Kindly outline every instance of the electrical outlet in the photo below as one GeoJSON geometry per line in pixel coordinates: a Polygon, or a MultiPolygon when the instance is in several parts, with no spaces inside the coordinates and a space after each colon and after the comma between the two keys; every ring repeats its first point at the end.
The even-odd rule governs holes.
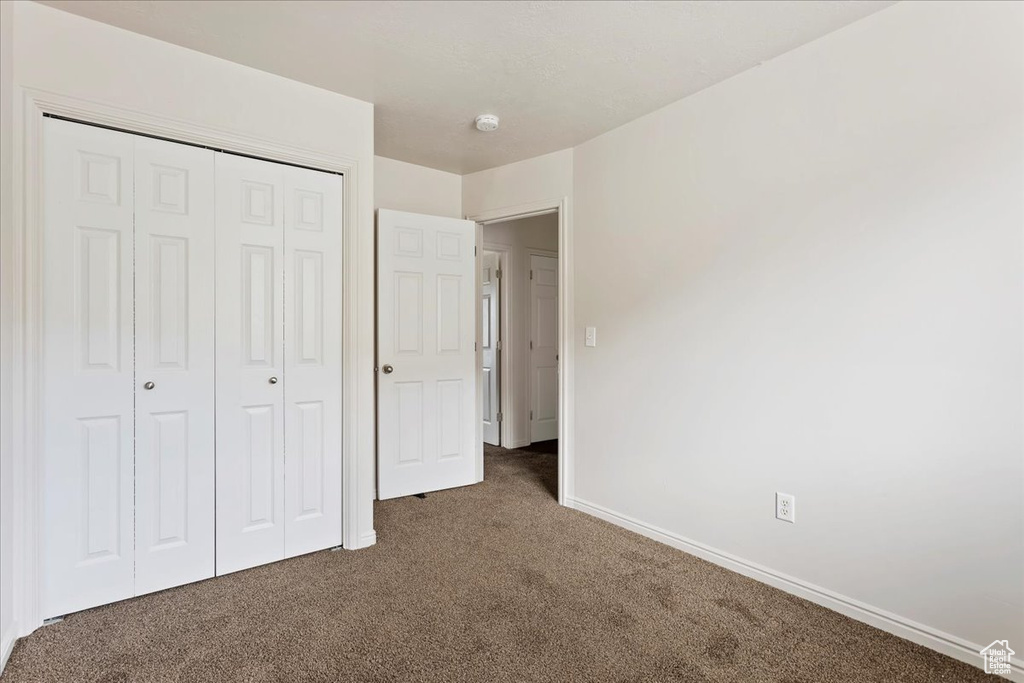
{"type": "Polygon", "coordinates": [[[585,327],[585,346],[590,347],[596,347],[596,327],[585,327]]]}
{"type": "Polygon", "coordinates": [[[791,523],[795,523],[795,496],[778,492],[776,494],[776,518],[782,521],[791,523]]]}

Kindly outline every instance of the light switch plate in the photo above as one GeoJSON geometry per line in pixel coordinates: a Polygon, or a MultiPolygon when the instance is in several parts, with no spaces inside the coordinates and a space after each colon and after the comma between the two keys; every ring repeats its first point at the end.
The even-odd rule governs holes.
{"type": "Polygon", "coordinates": [[[586,327],[585,332],[585,346],[590,347],[596,347],[596,327],[586,327]]]}

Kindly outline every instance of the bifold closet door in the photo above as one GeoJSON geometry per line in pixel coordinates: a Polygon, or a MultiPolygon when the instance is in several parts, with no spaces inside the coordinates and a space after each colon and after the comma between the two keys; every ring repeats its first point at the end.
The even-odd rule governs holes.
{"type": "Polygon", "coordinates": [[[225,154],[217,154],[217,574],[222,574],[341,544],[341,319],[342,180],[340,176],[225,154]]]}
{"type": "Polygon", "coordinates": [[[42,616],[52,617],[130,597],[134,594],[133,323],[133,135],[48,118],[44,121],[43,368],[42,469],[43,481],[42,616]]]}
{"type": "Polygon", "coordinates": [[[135,137],[135,375],[136,432],[135,437],[135,595],[214,576],[215,413],[214,400],[214,288],[215,284],[214,151],[143,137],[135,137]]]}
{"type": "Polygon", "coordinates": [[[284,265],[284,166],[218,152],[216,156],[217,306],[216,358],[217,536],[216,562],[219,575],[284,558],[284,323],[283,319],[284,265]]]}
{"type": "Polygon", "coordinates": [[[342,414],[342,216],[343,180],[341,176],[294,167],[284,167],[285,281],[284,397],[285,405],[285,557],[289,557],[341,544],[342,414]]]}

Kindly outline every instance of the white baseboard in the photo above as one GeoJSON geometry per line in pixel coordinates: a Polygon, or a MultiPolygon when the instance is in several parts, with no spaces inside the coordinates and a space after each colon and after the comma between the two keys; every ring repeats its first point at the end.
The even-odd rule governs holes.
{"type": "Polygon", "coordinates": [[[360,536],[358,544],[355,548],[349,548],[353,550],[361,549],[370,547],[376,544],[377,540],[377,536],[375,530],[366,533],[360,536]]]}
{"type": "Polygon", "coordinates": [[[8,626],[7,630],[0,634],[0,673],[2,673],[6,665],[17,639],[17,631],[16,624],[13,623],[8,626]]]}
{"type": "MultiPolygon", "coordinates": [[[[566,503],[570,507],[706,560],[730,570],[810,601],[854,619],[977,667],[981,668],[983,663],[979,653],[984,645],[971,643],[963,639],[801,580],[708,546],[576,497],[566,503]]],[[[1024,667],[1019,660],[1013,662],[1010,680],[1024,683],[1024,667]]],[[[1003,679],[993,677],[994,681],[1003,679]]]]}

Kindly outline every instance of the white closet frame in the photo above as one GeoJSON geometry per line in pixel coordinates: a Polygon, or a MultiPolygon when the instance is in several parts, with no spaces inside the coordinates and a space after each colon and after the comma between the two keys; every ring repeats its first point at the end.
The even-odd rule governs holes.
{"type": "Polygon", "coordinates": [[[107,127],[344,175],[343,276],[343,379],[342,514],[343,546],[348,549],[366,548],[376,542],[375,532],[359,533],[360,526],[369,526],[360,516],[372,516],[372,497],[360,496],[359,478],[366,478],[359,465],[373,460],[372,443],[360,444],[372,430],[373,319],[360,310],[358,283],[367,276],[360,269],[372,268],[372,261],[360,263],[359,253],[367,236],[360,234],[359,185],[372,181],[354,158],[332,155],[209,127],[28,88],[15,89],[13,150],[14,224],[12,266],[14,289],[13,325],[17,332],[13,344],[13,400],[12,412],[13,490],[14,608],[19,637],[26,635],[42,624],[40,567],[42,478],[40,438],[42,403],[42,357],[43,227],[42,141],[44,116],[51,115],[107,127]]]}

